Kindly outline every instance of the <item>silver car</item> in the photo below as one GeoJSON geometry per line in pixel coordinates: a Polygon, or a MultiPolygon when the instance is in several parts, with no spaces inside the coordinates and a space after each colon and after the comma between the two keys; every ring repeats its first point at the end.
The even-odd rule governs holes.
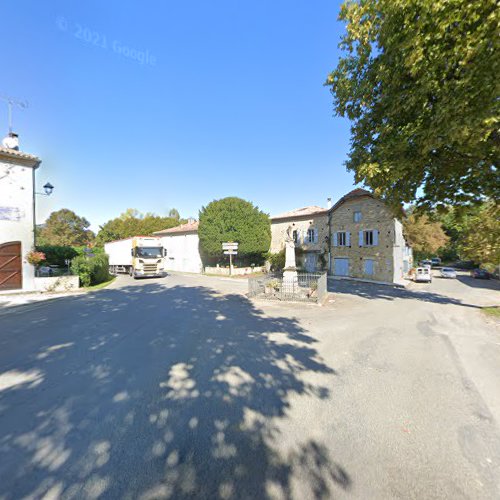
{"type": "Polygon", "coordinates": [[[453,268],[445,267],[441,269],[441,277],[444,278],[456,278],[457,276],[456,270],[453,268]]]}

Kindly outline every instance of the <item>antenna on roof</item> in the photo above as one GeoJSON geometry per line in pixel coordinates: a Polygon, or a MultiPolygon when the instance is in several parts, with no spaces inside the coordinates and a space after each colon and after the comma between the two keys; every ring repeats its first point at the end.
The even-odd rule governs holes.
{"type": "Polygon", "coordinates": [[[29,105],[27,101],[24,101],[18,100],[8,96],[0,95],[0,99],[6,102],[8,106],[8,114],[9,134],[13,133],[12,132],[12,107],[15,106],[19,107],[20,109],[24,109],[28,108],[29,105]]]}

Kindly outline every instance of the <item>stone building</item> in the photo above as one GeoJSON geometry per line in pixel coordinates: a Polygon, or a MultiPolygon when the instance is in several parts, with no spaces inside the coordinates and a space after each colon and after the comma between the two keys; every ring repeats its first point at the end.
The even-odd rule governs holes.
{"type": "Polygon", "coordinates": [[[298,257],[298,264],[308,272],[326,270],[333,276],[345,278],[367,280],[385,283],[404,284],[404,278],[412,264],[412,254],[404,239],[401,223],[386,204],[371,193],[363,189],[355,189],[344,196],[330,208],[306,207],[271,217],[271,229],[272,235],[271,252],[279,252],[284,246],[284,233],[291,224],[294,234],[298,257]]]}
{"type": "Polygon", "coordinates": [[[315,206],[310,206],[297,209],[271,217],[271,247],[270,251],[276,253],[284,249],[285,233],[290,225],[292,226],[293,236],[296,247],[296,255],[297,265],[310,272],[322,269],[327,269],[328,263],[328,244],[329,238],[328,215],[328,209],[315,206]]]}
{"type": "Polygon", "coordinates": [[[21,289],[26,290],[35,290],[34,267],[26,261],[26,254],[34,247],[34,188],[35,170],[39,167],[41,160],[35,156],[20,151],[16,148],[0,147],[0,291],[21,289]]]}

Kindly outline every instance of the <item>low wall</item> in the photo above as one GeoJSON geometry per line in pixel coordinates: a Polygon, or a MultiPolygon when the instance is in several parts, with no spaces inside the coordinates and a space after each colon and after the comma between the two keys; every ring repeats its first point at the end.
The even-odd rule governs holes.
{"type": "Polygon", "coordinates": [[[43,292],[55,292],[75,290],[79,288],[79,276],[60,276],[58,277],[35,277],[34,282],[35,290],[43,292]]]}
{"type": "MultiPolygon", "coordinates": [[[[233,267],[231,275],[250,275],[256,273],[260,273],[265,272],[265,267],[254,267],[233,267]]],[[[226,275],[230,275],[229,268],[221,267],[214,267],[206,266],[203,271],[207,274],[226,275]]]]}

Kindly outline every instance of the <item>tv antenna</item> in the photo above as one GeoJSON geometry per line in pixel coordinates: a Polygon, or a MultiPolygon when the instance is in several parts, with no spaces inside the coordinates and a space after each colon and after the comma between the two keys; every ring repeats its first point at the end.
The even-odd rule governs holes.
{"type": "Polygon", "coordinates": [[[3,95],[0,95],[0,99],[6,102],[8,107],[8,115],[9,133],[12,133],[12,109],[15,105],[21,109],[27,109],[29,105],[27,101],[23,101],[15,99],[11,97],[3,95]]]}

